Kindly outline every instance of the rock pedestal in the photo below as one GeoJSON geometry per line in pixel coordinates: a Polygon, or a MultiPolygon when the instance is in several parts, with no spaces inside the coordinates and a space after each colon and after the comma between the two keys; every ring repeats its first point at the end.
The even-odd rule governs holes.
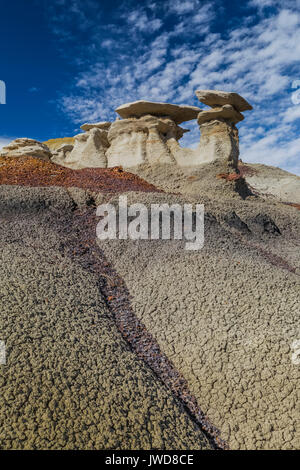
{"type": "Polygon", "coordinates": [[[113,123],[108,133],[108,137],[109,147],[106,154],[108,167],[123,166],[124,168],[141,164],[145,161],[146,155],[147,127],[144,124],[132,119],[126,119],[122,120],[118,120],[113,123]]]}
{"type": "Polygon", "coordinates": [[[85,133],[76,135],[73,149],[69,153],[69,150],[63,148],[57,158],[56,156],[55,162],[72,169],[91,168],[107,168],[107,161],[105,153],[108,147],[107,131],[94,127],[85,133]]]}
{"type": "Polygon", "coordinates": [[[201,111],[198,116],[198,120],[201,136],[199,145],[195,152],[193,164],[207,163],[218,160],[223,162],[228,168],[237,169],[238,165],[239,151],[239,141],[238,130],[235,125],[245,118],[240,111],[251,110],[252,106],[243,98],[239,94],[227,92],[210,90],[197,90],[196,95],[200,101],[212,107],[211,109],[201,111]]]}
{"type": "MultiPolygon", "coordinates": [[[[172,155],[168,141],[172,139],[178,140],[187,131],[178,126],[174,120],[167,116],[160,116],[161,112],[165,112],[165,104],[160,104],[162,108],[157,107],[153,111],[152,107],[153,103],[148,107],[154,112],[160,115],[158,116],[143,113],[147,108],[144,101],[142,116],[134,106],[135,113],[139,116],[135,116],[121,120],[115,121],[112,125],[108,133],[108,139],[110,146],[106,152],[108,167],[121,166],[128,168],[144,163],[157,164],[155,163],[166,164],[176,163],[174,156],[172,155]]],[[[128,106],[132,114],[131,104],[122,107],[128,106]]],[[[179,110],[182,114],[182,109],[179,110]]],[[[193,113],[196,112],[194,108],[193,113]]]]}
{"type": "Polygon", "coordinates": [[[200,125],[201,137],[199,145],[195,152],[200,158],[201,163],[208,163],[217,160],[222,160],[230,167],[236,169],[238,165],[239,151],[239,143],[238,130],[233,123],[223,120],[211,120],[200,125]]]}

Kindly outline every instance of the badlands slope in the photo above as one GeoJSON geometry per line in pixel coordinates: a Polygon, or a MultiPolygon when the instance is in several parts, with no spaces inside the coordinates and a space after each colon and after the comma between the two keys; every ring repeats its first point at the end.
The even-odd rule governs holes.
{"type": "Polygon", "coordinates": [[[207,449],[212,448],[202,431],[180,403],[143,361],[139,359],[122,337],[117,327],[110,309],[99,289],[101,282],[98,273],[93,272],[85,256],[76,256],[76,250],[87,250],[80,237],[80,230],[84,225],[79,216],[74,215],[74,201],[67,189],[55,188],[38,188],[2,185],[0,189],[1,197],[1,225],[0,300],[1,310],[0,323],[1,339],[6,341],[7,364],[0,366],[1,399],[0,408],[0,449],[207,449]]]}
{"type": "Polygon", "coordinates": [[[232,449],[296,449],[300,446],[299,411],[299,366],[291,361],[291,344],[300,338],[299,320],[300,304],[300,215],[299,208],[288,205],[272,197],[267,198],[258,194],[243,199],[236,191],[236,183],[216,178],[218,167],[216,162],[184,176],[178,168],[173,173],[166,168],[137,167],[136,172],[150,181],[182,194],[157,194],[131,195],[128,202],[161,203],[205,203],[205,247],[199,252],[185,251],[182,241],[107,241],[98,243],[127,284],[135,313],[155,337],[168,357],[183,374],[202,408],[232,449]]]}
{"type": "Polygon", "coordinates": [[[183,448],[187,449],[208,448],[213,445],[211,435],[187,405],[192,401],[195,410],[201,409],[233,449],[295,449],[300,447],[299,418],[299,366],[292,362],[291,344],[300,337],[299,324],[300,298],[299,209],[287,204],[297,202],[263,194],[256,189],[251,193],[241,181],[228,181],[221,176],[216,162],[195,170],[182,170],[169,165],[153,167],[143,166],[131,170],[139,176],[130,177],[141,187],[119,184],[120,175],[115,173],[116,188],[97,190],[95,183],[80,188],[80,178],[54,177],[56,187],[41,188],[41,174],[27,189],[19,185],[30,185],[30,177],[8,176],[4,166],[0,167],[1,197],[1,242],[2,246],[1,279],[1,335],[7,341],[8,363],[0,369],[5,399],[2,403],[1,448],[183,448]],[[205,207],[205,242],[203,250],[191,252],[184,250],[184,241],[95,241],[95,206],[103,202],[117,203],[120,193],[128,195],[128,203],[203,203],[205,207]],[[136,325],[153,338],[152,347],[144,351],[135,347],[134,326],[131,334],[126,333],[127,318],[136,318],[136,325]],[[84,215],[88,213],[91,235],[85,235],[84,215]],[[123,298],[116,291],[118,282],[124,283],[123,298]],[[169,377],[178,373],[177,389],[169,377]],[[164,360],[155,361],[155,354],[164,360]],[[99,259],[100,269],[94,267],[99,259]]]}

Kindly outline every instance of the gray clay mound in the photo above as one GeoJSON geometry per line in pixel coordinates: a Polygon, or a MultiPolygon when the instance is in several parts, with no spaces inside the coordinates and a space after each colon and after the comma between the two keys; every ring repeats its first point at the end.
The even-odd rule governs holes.
{"type": "Polygon", "coordinates": [[[203,449],[210,448],[208,441],[179,403],[142,361],[138,360],[122,338],[99,291],[98,278],[81,267],[68,256],[68,233],[74,202],[65,190],[9,187],[1,186],[1,198],[0,327],[1,339],[5,340],[7,349],[7,364],[0,366],[1,401],[0,406],[0,449],[203,449]]]}
{"type": "MultiPolygon", "coordinates": [[[[300,213],[296,208],[254,197],[244,200],[234,195],[230,198],[207,197],[212,194],[206,190],[196,197],[165,194],[128,194],[128,202],[165,203],[203,202],[206,209],[204,249],[197,251],[185,251],[182,241],[139,241],[125,240],[98,242],[106,255],[124,279],[130,292],[135,313],[152,333],[165,353],[184,376],[203,411],[219,430],[232,449],[296,449],[300,446],[299,413],[299,365],[293,363],[291,344],[300,337],[299,322],[300,300],[300,268],[299,243],[300,213]]],[[[113,197],[109,202],[118,202],[113,197]]]]}
{"type": "MultiPolygon", "coordinates": [[[[213,199],[232,199],[234,196],[231,183],[225,184],[220,177],[224,172],[224,163],[220,161],[215,161],[210,163],[196,167],[184,168],[174,165],[165,165],[159,164],[155,165],[143,164],[130,169],[130,172],[135,173],[146,180],[167,192],[172,192],[184,194],[202,195],[206,195],[213,199]]],[[[300,204],[300,177],[275,167],[257,164],[248,164],[240,163],[239,167],[250,189],[253,193],[272,200],[300,204]]]]}

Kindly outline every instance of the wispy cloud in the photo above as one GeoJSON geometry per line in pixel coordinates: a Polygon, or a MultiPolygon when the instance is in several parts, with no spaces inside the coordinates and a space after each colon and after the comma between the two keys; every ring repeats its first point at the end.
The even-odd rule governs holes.
{"type": "Polygon", "coordinates": [[[9,144],[13,139],[13,136],[12,138],[2,137],[0,135],[0,149],[1,149],[9,144]]]}
{"type": "Polygon", "coordinates": [[[157,18],[150,18],[149,16],[143,8],[140,8],[133,10],[128,14],[124,14],[123,18],[125,18],[128,24],[136,30],[142,32],[146,34],[150,34],[160,29],[163,23],[161,19],[157,18]]]}
{"type": "MultiPolygon", "coordinates": [[[[220,19],[224,13],[225,3],[220,0],[209,2],[197,0],[167,0],[163,2],[153,1],[120,3],[109,21],[103,20],[103,13],[93,0],[84,3],[73,0],[68,21],[73,17],[72,24],[90,33],[84,38],[76,58],[81,70],[62,97],[62,109],[77,123],[94,119],[114,119],[114,108],[123,103],[139,99],[191,104],[199,104],[193,92],[198,88],[213,88],[239,92],[253,103],[255,111],[247,113],[245,121],[240,125],[242,156],[244,160],[258,161],[281,166],[293,171],[300,171],[297,162],[300,107],[293,104],[291,98],[293,81],[299,79],[300,41],[300,0],[280,2],[276,0],[250,0],[244,6],[244,14],[236,22],[220,27],[220,19]],[[90,15],[95,10],[95,16],[90,15]]],[[[56,0],[59,5],[55,9],[55,24],[65,26],[65,34],[69,35],[68,22],[64,24],[65,0],[56,0]]],[[[192,131],[182,139],[183,144],[195,145],[199,138],[199,131],[195,123],[188,123],[192,131]]]]}

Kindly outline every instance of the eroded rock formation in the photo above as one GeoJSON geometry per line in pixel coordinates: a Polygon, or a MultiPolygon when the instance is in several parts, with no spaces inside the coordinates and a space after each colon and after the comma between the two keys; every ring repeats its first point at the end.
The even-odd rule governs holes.
{"type": "Polygon", "coordinates": [[[60,148],[53,159],[54,162],[73,169],[90,168],[107,168],[107,161],[105,153],[108,147],[107,132],[106,130],[96,127],[92,127],[88,132],[76,135],[75,140],[74,147],[72,148],[64,146],[60,148]]]}
{"type": "Polygon", "coordinates": [[[103,122],[93,123],[86,123],[81,126],[81,129],[86,132],[87,132],[94,128],[97,128],[101,130],[108,131],[111,125],[111,122],[107,121],[101,121],[103,122]]]}
{"type": "Polygon", "coordinates": [[[222,161],[226,167],[236,169],[239,155],[239,146],[238,131],[236,124],[245,118],[241,112],[253,108],[246,100],[236,93],[213,90],[197,90],[196,94],[200,101],[212,108],[203,110],[198,107],[152,102],[142,100],[125,104],[115,109],[122,119],[118,118],[112,123],[107,121],[83,124],[81,128],[84,132],[74,137],[74,144],[62,145],[51,153],[48,147],[30,139],[17,139],[2,151],[7,155],[12,156],[24,154],[48,159],[52,157],[53,162],[73,169],[122,166],[127,169],[144,163],[153,164],[172,164],[184,167],[194,167],[217,160],[222,161]],[[198,119],[201,137],[199,144],[195,150],[181,147],[179,141],[187,130],[180,127],[180,123],[198,119]]]}
{"type": "Polygon", "coordinates": [[[107,152],[108,167],[120,165],[124,167],[129,167],[144,163],[177,163],[170,150],[168,142],[171,139],[179,140],[187,130],[183,129],[168,117],[159,117],[148,114],[141,117],[133,117],[115,121],[110,128],[108,135],[108,139],[110,146],[107,152]]]}
{"type": "Polygon", "coordinates": [[[0,151],[0,157],[11,157],[30,156],[41,159],[46,160],[50,160],[52,155],[50,149],[44,144],[33,139],[25,138],[18,138],[5,147],[0,151]]]}
{"type": "Polygon", "coordinates": [[[74,147],[74,145],[70,144],[62,144],[58,149],[54,150],[52,156],[51,161],[54,163],[61,164],[59,165],[64,165],[64,163],[72,151],[74,147]]]}
{"type": "Polygon", "coordinates": [[[213,120],[207,121],[200,125],[201,139],[198,147],[195,151],[196,161],[200,163],[206,163],[218,160],[222,160],[226,166],[236,169],[238,165],[239,151],[239,141],[238,130],[232,122],[224,119],[213,120]]]}
{"type": "Polygon", "coordinates": [[[194,164],[206,163],[217,160],[222,160],[227,168],[237,169],[239,154],[239,140],[238,131],[236,124],[245,118],[240,111],[251,110],[252,107],[246,100],[236,93],[208,90],[197,90],[196,95],[201,102],[212,107],[211,109],[201,111],[198,116],[198,121],[201,137],[199,145],[195,152],[194,164]]]}

